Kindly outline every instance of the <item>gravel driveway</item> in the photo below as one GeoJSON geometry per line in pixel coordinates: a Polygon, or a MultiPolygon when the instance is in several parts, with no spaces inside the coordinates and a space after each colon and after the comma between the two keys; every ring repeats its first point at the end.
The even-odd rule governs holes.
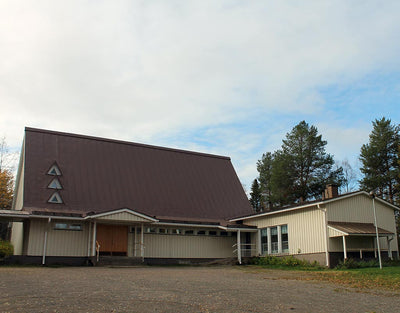
{"type": "Polygon", "coordinates": [[[383,292],[349,290],[342,287],[327,283],[293,280],[288,277],[288,272],[283,273],[279,271],[252,272],[243,267],[137,267],[127,268],[81,267],[44,268],[38,267],[0,267],[0,312],[7,312],[344,312],[400,312],[400,295],[383,292]]]}

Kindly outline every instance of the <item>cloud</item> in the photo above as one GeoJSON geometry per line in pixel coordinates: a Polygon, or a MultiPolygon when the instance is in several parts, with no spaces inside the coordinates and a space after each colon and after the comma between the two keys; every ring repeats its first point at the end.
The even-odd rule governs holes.
{"type": "MultiPolygon", "coordinates": [[[[330,104],[320,89],[329,86],[349,86],[371,73],[399,72],[400,43],[398,39],[400,3],[396,1],[351,3],[347,1],[295,3],[255,1],[248,2],[236,1],[66,1],[3,1],[0,5],[0,129],[14,146],[20,146],[23,125],[157,144],[173,145],[232,155],[237,161],[239,174],[248,177],[255,174],[255,161],[266,151],[277,149],[284,134],[301,119],[315,121],[324,116],[330,104]]],[[[346,141],[355,132],[357,137],[365,134],[348,124],[334,121],[331,128],[325,127],[331,148],[342,150],[354,144],[338,140],[331,134],[342,129],[346,141]]]]}

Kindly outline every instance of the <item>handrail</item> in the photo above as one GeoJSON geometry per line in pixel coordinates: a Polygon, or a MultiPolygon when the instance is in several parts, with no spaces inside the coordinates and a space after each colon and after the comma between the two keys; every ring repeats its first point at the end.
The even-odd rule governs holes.
{"type": "Polygon", "coordinates": [[[100,248],[101,246],[97,240],[96,241],[96,250],[97,262],[99,262],[99,256],[100,248]]]}

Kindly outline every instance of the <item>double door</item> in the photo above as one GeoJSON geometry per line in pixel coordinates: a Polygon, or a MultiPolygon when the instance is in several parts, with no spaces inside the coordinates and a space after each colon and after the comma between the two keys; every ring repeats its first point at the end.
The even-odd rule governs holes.
{"type": "Polygon", "coordinates": [[[125,256],[127,255],[128,237],[128,226],[119,225],[97,224],[97,234],[96,239],[100,245],[100,255],[104,255],[125,256]]]}

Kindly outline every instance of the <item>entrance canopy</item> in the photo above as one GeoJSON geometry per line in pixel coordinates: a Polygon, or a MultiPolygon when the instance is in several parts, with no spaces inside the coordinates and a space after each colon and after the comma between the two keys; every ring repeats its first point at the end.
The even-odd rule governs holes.
{"type": "MultiPolygon", "coordinates": [[[[338,222],[328,222],[329,236],[330,237],[354,236],[376,236],[376,230],[374,224],[370,223],[360,223],[338,222]]],[[[394,235],[394,233],[378,227],[379,236],[384,237],[394,235]]]]}

